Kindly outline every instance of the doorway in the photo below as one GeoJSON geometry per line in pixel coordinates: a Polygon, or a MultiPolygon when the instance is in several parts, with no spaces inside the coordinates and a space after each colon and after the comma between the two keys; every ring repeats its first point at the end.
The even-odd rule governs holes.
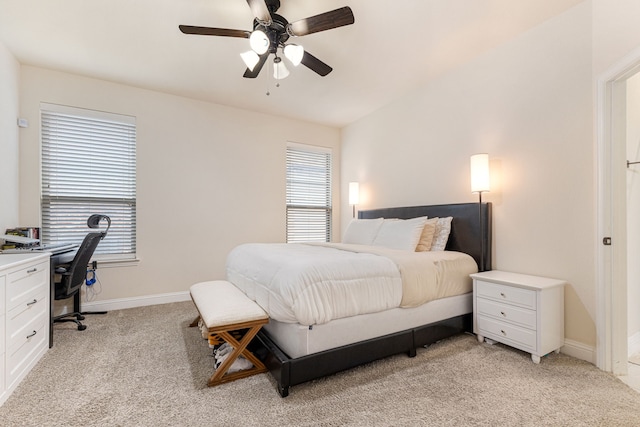
{"type": "Polygon", "coordinates": [[[628,81],[640,72],[640,49],[633,52],[608,71],[598,82],[597,117],[597,223],[598,230],[597,257],[596,323],[597,333],[597,344],[596,365],[601,369],[619,375],[626,375],[628,370],[628,312],[627,308],[628,292],[628,263],[627,190],[627,134],[628,130],[627,91],[628,81]]]}

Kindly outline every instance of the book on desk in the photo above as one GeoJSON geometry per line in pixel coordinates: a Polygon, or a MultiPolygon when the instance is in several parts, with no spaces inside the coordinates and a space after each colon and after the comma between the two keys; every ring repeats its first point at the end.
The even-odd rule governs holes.
{"type": "Polygon", "coordinates": [[[53,244],[49,244],[33,246],[23,247],[19,247],[1,250],[0,252],[8,254],[37,252],[50,252],[54,255],[64,253],[78,248],[79,244],[67,243],[55,243],[53,244]]]}
{"type": "Polygon", "coordinates": [[[40,238],[40,229],[37,227],[21,227],[19,228],[7,229],[5,233],[0,236],[5,242],[0,250],[1,253],[18,253],[41,252],[50,252],[54,255],[70,251],[78,247],[78,244],[61,242],[59,243],[41,244],[40,238]]]}

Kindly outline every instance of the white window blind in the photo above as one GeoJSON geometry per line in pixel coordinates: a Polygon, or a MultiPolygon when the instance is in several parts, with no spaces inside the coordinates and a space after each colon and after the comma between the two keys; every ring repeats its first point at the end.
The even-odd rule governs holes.
{"type": "MultiPolygon", "coordinates": [[[[134,117],[42,103],[41,108],[42,174],[42,239],[45,244],[56,243],[80,243],[89,230],[86,219],[92,214],[97,213],[109,216],[111,220],[111,227],[108,234],[96,249],[96,254],[102,254],[102,258],[134,258],[136,250],[136,126],[134,117]]],[[[106,224],[105,220],[100,225],[102,230],[106,224]]]]}
{"type": "Polygon", "coordinates": [[[287,146],[286,171],[287,184],[286,189],[287,208],[286,213],[286,236],[287,242],[307,242],[311,241],[328,242],[331,238],[331,151],[320,149],[302,147],[296,146],[287,146]]]}

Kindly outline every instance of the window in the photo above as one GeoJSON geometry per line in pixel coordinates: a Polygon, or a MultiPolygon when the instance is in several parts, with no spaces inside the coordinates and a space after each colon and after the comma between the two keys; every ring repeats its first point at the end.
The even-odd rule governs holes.
{"type": "Polygon", "coordinates": [[[306,241],[327,242],[331,240],[331,153],[330,149],[325,149],[295,145],[289,145],[287,149],[286,164],[286,198],[287,202],[286,217],[286,236],[287,242],[301,242],[306,241]]]}
{"type": "Polygon", "coordinates": [[[136,246],[136,126],[134,117],[42,103],[41,107],[42,175],[41,207],[42,211],[42,240],[45,244],[58,243],[80,243],[88,231],[86,220],[92,213],[106,214],[111,220],[111,227],[107,236],[94,252],[102,259],[135,258],[136,246]]]}

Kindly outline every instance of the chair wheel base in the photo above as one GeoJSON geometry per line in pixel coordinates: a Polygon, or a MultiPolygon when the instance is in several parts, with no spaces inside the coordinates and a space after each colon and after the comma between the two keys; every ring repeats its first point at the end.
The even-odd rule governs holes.
{"type": "Polygon", "coordinates": [[[81,325],[78,325],[77,329],[80,331],[86,330],[87,326],[85,325],[79,324],[81,325]]]}

